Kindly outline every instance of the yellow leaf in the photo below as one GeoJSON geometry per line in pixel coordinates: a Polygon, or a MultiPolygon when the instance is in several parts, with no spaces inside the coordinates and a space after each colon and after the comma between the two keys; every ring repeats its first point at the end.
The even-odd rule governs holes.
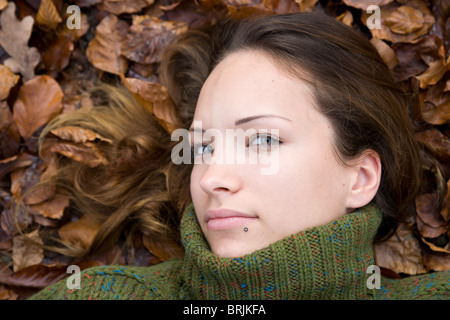
{"type": "Polygon", "coordinates": [[[25,235],[19,235],[13,238],[12,254],[12,258],[14,263],[13,270],[15,272],[29,266],[40,263],[44,257],[44,251],[42,247],[32,243],[34,242],[39,244],[43,243],[39,235],[38,230],[32,232],[25,235]]]}
{"type": "Polygon", "coordinates": [[[42,0],[38,11],[36,16],[36,20],[38,24],[46,26],[53,30],[56,29],[57,26],[62,20],[52,0],[42,0]]]}
{"type": "Polygon", "coordinates": [[[15,86],[18,81],[20,77],[20,76],[17,75],[11,72],[11,70],[7,67],[3,65],[0,65],[0,100],[2,100],[6,99],[9,95],[10,89],[14,86],[15,86]]]}

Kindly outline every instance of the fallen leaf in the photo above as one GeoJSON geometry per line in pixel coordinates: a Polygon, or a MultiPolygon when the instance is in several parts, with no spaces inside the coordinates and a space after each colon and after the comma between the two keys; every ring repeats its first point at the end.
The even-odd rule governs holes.
{"type": "Polygon", "coordinates": [[[68,223],[64,225],[58,230],[58,234],[64,242],[83,249],[89,248],[97,233],[101,225],[98,221],[93,218],[89,216],[82,216],[81,218],[75,221],[68,223]]]}
{"type": "Polygon", "coordinates": [[[172,133],[175,129],[180,128],[181,124],[174,105],[171,100],[166,88],[160,84],[145,81],[137,79],[122,77],[122,81],[125,85],[132,93],[134,96],[148,112],[153,113],[157,119],[159,123],[167,132],[172,133]]]}
{"type": "Polygon", "coordinates": [[[116,15],[119,15],[125,13],[135,13],[140,11],[144,8],[149,6],[153,4],[155,0],[104,0],[100,3],[99,8],[100,8],[116,15]]]}
{"type": "Polygon", "coordinates": [[[441,214],[445,221],[450,221],[450,180],[449,178],[446,185],[447,189],[447,193],[445,198],[444,207],[441,213],[441,214]]]}
{"type": "Polygon", "coordinates": [[[310,11],[314,8],[318,1],[319,0],[295,0],[295,4],[296,2],[299,6],[300,10],[300,12],[305,12],[310,11]]]}
{"type": "Polygon", "coordinates": [[[0,300],[17,300],[17,299],[19,295],[17,294],[13,291],[4,287],[3,285],[0,285],[0,300]]]}
{"type": "Polygon", "coordinates": [[[389,45],[382,40],[376,38],[372,38],[370,41],[372,44],[377,50],[383,60],[388,67],[393,71],[394,67],[398,65],[399,61],[395,52],[389,45]]]}
{"type": "Polygon", "coordinates": [[[69,205],[69,199],[66,197],[61,195],[57,195],[52,198],[34,205],[30,205],[30,209],[44,217],[54,219],[62,219],[64,211],[69,205]]]}
{"type": "Polygon", "coordinates": [[[422,237],[422,241],[429,246],[430,249],[434,252],[438,252],[448,254],[450,254],[450,242],[447,242],[447,245],[444,247],[439,246],[432,242],[432,239],[428,239],[424,237],[422,237]]]}
{"type": "MultiPolygon", "coordinates": [[[[404,43],[417,43],[422,35],[426,34],[431,28],[435,22],[434,17],[424,2],[420,0],[405,0],[400,4],[397,2],[391,2],[380,7],[380,28],[371,28],[370,31],[373,37],[395,43],[403,42],[404,43]],[[400,18],[395,13],[401,6],[406,6],[413,9],[406,9],[414,13],[412,16],[399,13],[407,20],[398,19],[400,18]],[[402,33],[395,33],[398,32],[402,32],[402,30],[411,30],[416,28],[418,24],[415,20],[415,15],[419,13],[423,17],[419,19],[423,26],[412,32],[402,33]],[[394,17],[390,15],[394,13],[394,17]],[[393,19],[397,16],[397,20],[393,19]],[[391,29],[392,27],[396,32],[391,29]]],[[[365,25],[371,16],[371,14],[365,11],[361,11],[361,20],[365,25]]]]}
{"type": "Polygon", "coordinates": [[[26,168],[17,169],[11,173],[11,192],[18,201],[23,195],[23,203],[27,205],[37,204],[47,200],[53,197],[55,193],[55,187],[47,185],[29,190],[31,188],[39,182],[41,181],[41,178],[47,167],[47,164],[43,163],[40,158],[33,158],[32,164],[26,168]]]}
{"type": "Polygon", "coordinates": [[[18,234],[20,230],[26,230],[33,222],[33,217],[27,209],[22,206],[17,210],[16,209],[17,205],[15,200],[12,196],[7,202],[0,216],[0,221],[1,229],[9,236],[14,236],[18,234]]]}
{"type": "Polygon", "coordinates": [[[39,235],[38,230],[36,230],[24,235],[19,235],[15,236],[13,240],[12,257],[14,263],[13,267],[13,271],[16,272],[22,269],[41,262],[44,257],[44,251],[42,247],[33,243],[34,242],[42,245],[43,243],[39,235]]]}
{"type": "Polygon", "coordinates": [[[429,62],[441,59],[441,53],[442,39],[432,35],[423,36],[417,43],[394,43],[391,47],[395,52],[399,62],[397,66],[393,69],[394,75],[397,81],[403,81],[420,74],[426,71],[429,67],[429,62]]]}
{"type": "Polygon", "coordinates": [[[436,125],[440,125],[446,123],[450,118],[450,92],[445,92],[444,94],[445,83],[441,81],[441,82],[434,86],[429,86],[427,92],[424,102],[423,102],[420,110],[421,118],[425,121],[430,124],[436,125]]]}
{"type": "Polygon", "coordinates": [[[63,21],[56,8],[52,0],[41,0],[40,6],[36,16],[36,22],[41,25],[43,25],[53,30],[56,29],[57,25],[63,21]]]}
{"type": "Polygon", "coordinates": [[[437,212],[435,207],[436,199],[434,195],[430,193],[418,195],[415,202],[416,204],[417,215],[416,218],[417,228],[423,238],[436,238],[443,234],[447,232],[446,227],[446,223],[443,218],[440,214],[440,212],[437,212]]]}
{"type": "Polygon", "coordinates": [[[41,75],[24,83],[24,84],[20,89],[18,97],[13,107],[13,114],[14,120],[22,137],[26,140],[37,130],[42,126],[48,123],[54,117],[62,111],[62,103],[63,93],[58,83],[52,77],[45,75],[41,75]]]}
{"type": "Polygon", "coordinates": [[[33,162],[33,158],[25,153],[21,153],[6,159],[0,160],[0,179],[4,177],[7,174],[11,172],[20,168],[22,168],[30,166],[33,162]]]}
{"type": "Polygon", "coordinates": [[[2,100],[6,99],[9,95],[10,89],[17,84],[18,80],[21,77],[11,72],[9,68],[5,66],[0,64],[0,100],[2,100]]]}
{"type": "Polygon", "coordinates": [[[64,35],[59,35],[55,40],[50,46],[43,56],[43,60],[46,67],[47,73],[55,79],[61,71],[65,69],[68,65],[70,61],[71,54],[74,49],[74,44],[69,37],[64,35]]]}
{"type": "Polygon", "coordinates": [[[348,10],[346,10],[346,11],[337,17],[335,18],[339,21],[340,21],[348,26],[350,26],[351,28],[353,21],[353,17],[352,13],[348,10]]]}
{"type": "Polygon", "coordinates": [[[426,272],[424,265],[423,267],[422,256],[419,241],[415,238],[410,228],[404,224],[400,224],[396,231],[388,240],[374,245],[375,260],[377,265],[391,270],[397,273],[402,273],[412,275],[421,274],[426,272]]]}
{"type": "Polygon", "coordinates": [[[16,18],[15,13],[16,7],[14,2],[9,2],[7,8],[0,14],[0,23],[1,27],[0,34],[0,44],[10,57],[4,61],[4,65],[8,66],[13,73],[21,73],[26,81],[35,77],[34,70],[40,60],[40,54],[36,48],[29,48],[28,44],[31,34],[34,21],[30,15],[20,21],[16,18]]]}
{"type": "Polygon", "coordinates": [[[430,85],[434,85],[439,82],[439,80],[443,77],[446,72],[450,70],[450,56],[445,62],[445,57],[443,56],[441,57],[443,58],[429,63],[429,69],[423,73],[416,77],[420,82],[420,87],[423,89],[427,88],[430,85]]]}
{"type": "Polygon", "coordinates": [[[90,167],[95,167],[99,165],[108,165],[109,163],[108,159],[100,152],[95,143],[87,142],[80,144],[73,143],[69,142],[58,142],[48,147],[49,152],[56,152],[76,161],[81,162],[86,164],[90,167]]]}
{"type": "Polygon", "coordinates": [[[22,287],[22,286],[42,289],[64,278],[69,275],[67,272],[68,265],[51,265],[49,266],[41,264],[34,264],[21,269],[17,272],[11,275],[7,276],[0,276],[0,281],[6,285],[22,287]]]}
{"type": "Polygon", "coordinates": [[[128,62],[125,58],[121,56],[121,44],[126,32],[127,32],[128,26],[124,21],[120,20],[117,16],[111,14],[102,19],[102,20],[97,27],[94,39],[89,44],[86,50],[86,55],[90,63],[91,63],[97,68],[103,71],[118,75],[124,73],[128,67],[128,62]]]}
{"type": "MultiPolygon", "coordinates": [[[[3,159],[11,157],[17,154],[19,150],[21,141],[20,135],[13,119],[13,116],[8,105],[5,101],[1,101],[0,104],[0,159],[3,159]]],[[[2,171],[0,168],[0,178],[2,175],[2,171]]]]}
{"type": "Polygon", "coordinates": [[[121,54],[125,56],[128,59],[139,63],[148,64],[159,62],[161,54],[167,46],[173,42],[176,36],[187,31],[188,27],[186,23],[173,21],[165,21],[157,18],[144,15],[140,16],[136,15],[133,18],[133,23],[125,37],[121,47],[121,54]]]}
{"type": "Polygon", "coordinates": [[[423,260],[424,264],[427,269],[427,270],[438,271],[445,271],[450,270],[450,254],[443,253],[439,252],[432,252],[424,250],[423,253],[423,260]]]}
{"type": "Polygon", "coordinates": [[[398,34],[407,34],[412,33],[422,28],[425,21],[423,15],[420,11],[409,6],[400,6],[390,13],[386,18],[384,22],[386,26],[388,26],[391,31],[398,34]]]}
{"type": "Polygon", "coordinates": [[[390,3],[394,1],[392,0],[343,0],[343,1],[346,5],[366,11],[368,7],[374,5],[379,7],[390,3]]]}
{"type": "Polygon", "coordinates": [[[66,126],[51,130],[50,132],[61,139],[75,143],[81,143],[98,140],[110,143],[112,143],[112,140],[103,137],[97,133],[85,128],[73,126],[66,126]]]}
{"type": "Polygon", "coordinates": [[[425,146],[436,156],[443,161],[450,161],[450,139],[446,136],[441,133],[438,129],[430,129],[428,130],[422,131],[415,134],[416,140],[420,142],[425,146]]]}

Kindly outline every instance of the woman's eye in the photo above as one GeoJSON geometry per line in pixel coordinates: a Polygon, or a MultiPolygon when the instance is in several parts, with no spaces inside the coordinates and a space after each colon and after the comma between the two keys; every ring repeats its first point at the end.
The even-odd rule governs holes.
{"type": "Polygon", "coordinates": [[[269,134],[259,134],[250,139],[248,145],[250,147],[255,147],[258,149],[262,148],[267,149],[269,149],[277,146],[282,143],[281,142],[278,138],[269,134]]]}
{"type": "Polygon", "coordinates": [[[196,144],[191,147],[191,153],[194,157],[197,156],[206,155],[204,154],[212,153],[213,151],[213,147],[209,144],[210,145],[200,144],[196,144]]]}

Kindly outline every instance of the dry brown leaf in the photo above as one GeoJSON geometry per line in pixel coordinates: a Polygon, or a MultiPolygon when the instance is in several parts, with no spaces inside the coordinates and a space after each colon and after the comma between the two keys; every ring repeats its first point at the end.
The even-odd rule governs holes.
{"type": "Polygon", "coordinates": [[[149,6],[153,4],[155,0],[103,0],[98,7],[111,13],[118,15],[125,13],[135,13],[140,11],[144,8],[149,6]]]}
{"type": "Polygon", "coordinates": [[[27,154],[25,153],[20,153],[6,159],[0,160],[0,179],[4,177],[7,174],[11,172],[20,168],[22,168],[30,166],[33,162],[33,158],[27,154]]]}
{"type": "Polygon", "coordinates": [[[389,14],[386,18],[384,22],[386,26],[388,26],[391,31],[398,34],[408,34],[416,31],[422,28],[424,24],[425,20],[423,15],[420,11],[409,6],[400,6],[389,14]]]}
{"type": "Polygon", "coordinates": [[[122,76],[122,80],[126,87],[132,92],[134,96],[143,106],[149,112],[154,114],[160,124],[167,132],[172,133],[173,131],[181,126],[175,107],[171,100],[167,90],[165,87],[157,83],[149,82],[132,78],[126,78],[122,76]]]}
{"type": "Polygon", "coordinates": [[[9,96],[10,90],[12,87],[16,85],[20,77],[20,76],[17,75],[11,72],[9,68],[5,66],[0,64],[0,100],[4,100],[5,99],[9,96]]]}
{"type": "Polygon", "coordinates": [[[112,140],[105,138],[89,129],[73,126],[67,126],[65,127],[57,128],[50,131],[53,134],[63,140],[70,141],[76,143],[81,143],[98,140],[110,143],[112,143],[112,140]]]}
{"type": "Polygon", "coordinates": [[[372,38],[370,41],[374,47],[375,47],[385,63],[392,71],[396,65],[397,66],[399,62],[397,56],[395,52],[388,44],[381,40],[376,38],[372,38]]]}
{"type": "Polygon", "coordinates": [[[398,57],[399,63],[394,69],[394,74],[397,81],[403,81],[420,74],[424,72],[429,68],[428,64],[433,61],[440,60],[442,56],[441,52],[442,40],[436,36],[432,35],[423,36],[416,44],[408,43],[396,43],[392,44],[392,48],[398,57]]]}
{"type": "Polygon", "coordinates": [[[343,0],[343,1],[346,5],[366,11],[370,5],[382,6],[388,4],[394,1],[395,0],[343,0]]]}
{"type": "Polygon", "coordinates": [[[27,234],[15,236],[13,240],[12,257],[14,264],[13,271],[16,272],[24,268],[40,263],[44,257],[44,251],[42,247],[33,243],[34,242],[42,245],[43,243],[39,235],[38,229],[27,234]],[[32,243],[29,239],[31,239],[32,243]]]}
{"type": "Polygon", "coordinates": [[[54,117],[60,113],[62,109],[62,103],[63,93],[58,83],[52,78],[46,75],[42,75],[36,77],[33,79],[26,82],[20,89],[18,97],[13,107],[13,114],[14,120],[22,137],[26,140],[37,130],[50,121],[54,117]]]}
{"type": "Polygon", "coordinates": [[[446,136],[441,133],[438,129],[432,129],[428,130],[422,131],[415,134],[415,138],[424,145],[437,157],[443,161],[450,161],[450,139],[446,136]]]}
{"type": "Polygon", "coordinates": [[[448,254],[450,254],[450,242],[446,243],[448,244],[443,247],[439,246],[432,242],[431,243],[431,239],[427,239],[424,237],[422,237],[422,242],[423,242],[428,245],[430,249],[434,252],[438,252],[448,254]]]}
{"type": "Polygon", "coordinates": [[[140,16],[136,14],[133,18],[133,22],[122,44],[121,53],[128,59],[132,61],[145,64],[149,64],[159,62],[161,54],[168,45],[174,41],[176,36],[187,31],[188,27],[186,23],[173,21],[165,21],[157,18],[144,15],[140,16]]]}
{"type": "Polygon", "coordinates": [[[83,248],[85,249],[89,247],[94,239],[101,225],[98,221],[93,218],[89,216],[82,216],[81,218],[73,222],[70,222],[61,227],[58,231],[58,233],[63,241],[76,247],[83,248]]]}
{"type": "Polygon", "coordinates": [[[45,201],[34,205],[30,205],[30,209],[44,217],[54,219],[62,219],[64,211],[69,205],[69,199],[66,197],[61,195],[57,195],[51,199],[45,201]]]}
{"type": "Polygon", "coordinates": [[[300,11],[301,12],[305,12],[310,11],[314,8],[318,1],[319,0],[295,0],[295,2],[299,5],[300,11]]]}
{"type": "Polygon", "coordinates": [[[8,158],[12,156],[16,155],[19,150],[21,141],[20,135],[16,126],[13,119],[12,113],[6,101],[1,101],[0,106],[0,159],[4,158],[8,158]]]}
{"type": "Polygon", "coordinates": [[[441,214],[445,221],[450,221],[450,180],[449,178],[446,185],[447,189],[447,192],[445,200],[444,207],[441,213],[441,214]]]}
{"type": "Polygon", "coordinates": [[[427,269],[428,270],[439,271],[443,271],[450,270],[450,254],[448,254],[437,252],[433,252],[425,251],[424,249],[423,256],[423,260],[424,264],[427,269]]]}
{"type": "Polygon", "coordinates": [[[24,196],[23,200],[24,204],[28,205],[37,204],[47,200],[53,197],[55,193],[55,187],[47,185],[31,190],[27,190],[29,189],[42,180],[42,176],[48,167],[47,164],[43,163],[39,158],[33,158],[32,165],[26,168],[19,168],[11,173],[11,193],[13,194],[14,198],[18,200],[22,196],[24,196]]]}
{"type": "Polygon", "coordinates": [[[0,300],[17,300],[17,299],[19,295],[17,294],[13,291],[4,287],[3,285],[0,285],[0,300]]]}
{"type": "Polygon", "coordinates": [[[73,143],[69,142],[58,142],[48,147],[48,151],[59,153],[63,155],[76,161],[84,163],[90,167],[95,167],[101,165],[108,165],[109,163],[108,159],[99,151],[95,143],[87,142],[80,144],[73,143]]]}
{"type": "Polygon", "coordinates": [[[101,20],[97,27],[94,39],[89,44],[86,50],[86,55],[90,63],[100,70],[119,75],[120,74],[125,73],[128,67],[128,62],[125,58],[121,56],[121,44],[129,26],[123,21],[116,16],[111,14],[101,20]]]}
{"type": "Polygon", "coordinates": [[[337,20],[342,22],[346,25],[351,27],[353,22],[353,17],[352,13],[348,10],[346,10],[346,11],[337,17],[336,18],[337,20]]]}
{"type": "MultiPolygon", "coordinates": [[[[72,42],[76,42],[78,41],[89,31],[90,25],[87,14],[83,12],[81,12],[80,17],[80,29],[76,28],[70,29],[65,25],[64,24],[59,26],[55,31],[59,38],[60,37],[68,37],[72,42]]],[[[67,12],[63,19],[65,22],[70,16],[71,15],[67,12]]]]}
{"type": "Polygon", "coordinates": [[[68,265],[59,265],[61,264],[46,266],[48,265],[37,264],[31,265],[20,270],[14,274],[7,276],[1,276],[0,281],[8,285],[19,287],[28,287],[37,288],[41,289],[56,282],[68,276],[67,271],[68,265]]]}
{"type": "Polygon", "coordinates": [[[74,44],[69,37],[64,35],[58,36],[45,53],[43,58],[46,68],[48,75],[56,78],[60,72],[68,66],[70,60],[71,54],[74,49],[74,44]]]}
{"type": "Polygon", "coordinates": [[[43,25],[53,30],[57,27],[59,23],[63,21],[56,8],[52,0],[41,0],[40,6],[36,16],[36,22],[41,25],[43,25]]]}
{"type": "Polygon", "coordinates": [[[436,238],[443,234],[447,232],[446,227],[446,223],[443,218],[440,214],[440,212],[436,212],[436,208],[434,206],[436,202],[435,196],[433,194],[427,193],[418,196],[415,201],[416,205],[417,214],[416,218],[417,228],[421,235],[425,238],[436,238]]]}
{"type": "MultiPolygon", "coordinates": [[[[435,22],[434,17],[424,2],[420,0],[407,0],[401,4],[397,2],[391,2],[380,7],[380,28],[371,28],[370,31],[373,37],[395,43],[403,42],[404,43],[417,43],[422,35],[426,34],[431,28],[435,22]],[[414,30],[418,25],[416,21],[415,14],[419,14],[423,17],[420,20],[423,26],[412,32],[401,33],[395,33],[406,30],[414,30]],[[406,9],[415,13],[411,16],[406,14],[394,14],[402,6],[406,6],[413,9],[406,9]],[[406,20],[398,19],[398,15],[402,15],[406,20]],[[391,27],[394,28],[395,32],[391,31],[391,27]],[[391,16],[390,20],[387,19],[391,16]]],[[[363,10],[361,16],[361,21],[366,24],[371,14],[363,10]]]]}
{"type": "Polygon", "coordinates": [[[434,85],[439,82],[446,72],[450,70],[450,56],[445,62],[445,57],[443,56],[441,57],[443,58],[429,63],[429,69],[423,73],[416,77],[420,82],[420,88],[425,89],[430,85],[434,85]]]}
{"type": "Polygon", "coordinates": [[[391,270],[397,273],[403,273],[411,275],[421,274],[427,272],[422,261],[422,255],[419,242],[414,236],[411,229],[404,224],[400,224],[395,233],[388,240],[374,245],[375,260],[377,265],[391,270]]]}
{"type": "Polygon", "coordinates": [[[31,16],[26,17],[20,21],[16,18],[15,13],[16,7],[14,2],[9,2],[7,8],[0,14],[0,23],[1,27],[0,34],[0,44],[10,57],[4,61],[4,65],[8,66],[13,73],[21,73],[26,81],[35,77],[34,70],[40,59],[40,55],[37,49],[33,47],[31,48],[28,47],[28,42],[30,38],[34,22],[31,16]]]}
{"type": "Polygon", "coordinates": [[[421,116],[423,120],[429,123],[434,125],[438,125],[446,123],[450,118],[450,100],[446,100],[441,104],[436,106],[436,105],[428,101],[424,102],[421,108],[421,116]]]}

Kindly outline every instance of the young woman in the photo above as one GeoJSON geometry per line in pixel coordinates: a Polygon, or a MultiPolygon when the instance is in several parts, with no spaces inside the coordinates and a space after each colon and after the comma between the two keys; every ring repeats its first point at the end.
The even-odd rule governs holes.
{"type": "Polygon", "coordinates": [[[116,159],[116,167],[93,170],[82,166],[61,168],[61,174],[71,175],[74,187],[66,186],[81,212],[111,212],[91,249],[100,248],[107,240],[116,239],[119,225],[137,228],[148,234],[177,240],[178,231],[184,250],[183,256],[149,267],[103,266],[82,271],[80,289],[68,289],[64,280],[39,292],[34,299],[449,299],[449,271],[395,280],[382,278],[378,286],[372,245],[395,229],[396,224],[414,214],[414,200],[420,189],[421,163],[408,114],[407,99],[376,51],[367,40],[350,28],[318,12],[257,17],[239,21],[223,21],[210,30],[189,32],[167,51],[161,66],[161,76],[180,112],[185,129],[189,129],[193,165],[175,165],[171,149],[175,144],[155,128],[155,121],[134,101],[116,91],[116,104],[109,108],[61,117],[50,124],[43,135],[51,129],[68,124],[85,126],[118,143],[122,147],[110,156],[116,159]],[[167,166],[156,168],[151,163],[157,157],[166,159],[167,166]],[[257,161],[237,161],[238,156],[257,161]]]}

